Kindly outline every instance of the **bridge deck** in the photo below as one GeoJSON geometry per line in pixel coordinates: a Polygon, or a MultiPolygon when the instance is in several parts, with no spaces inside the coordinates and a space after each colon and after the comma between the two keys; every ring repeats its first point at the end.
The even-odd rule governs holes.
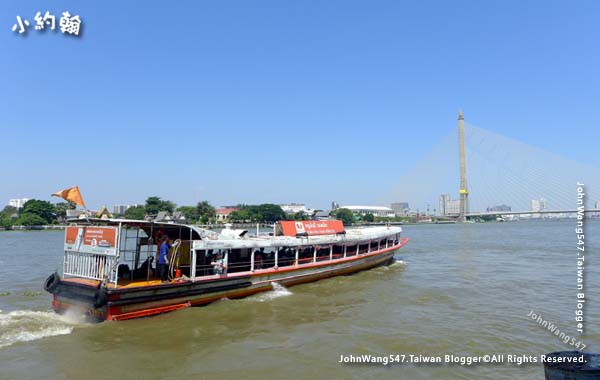
{"type": "MultiPolygon", "coordinates": [[[[571,210],[554,210],[532,211],[499,211],[491,212],[471,213],[465,214],[470,217],[475,216],[500,215],[526,215],[549,214],[567,214],[576,213],[580,210],[575,209],[571,210]]],[[[585,209],[584,213],[596,212],[600,212],[600,209],[585,209]]]]}

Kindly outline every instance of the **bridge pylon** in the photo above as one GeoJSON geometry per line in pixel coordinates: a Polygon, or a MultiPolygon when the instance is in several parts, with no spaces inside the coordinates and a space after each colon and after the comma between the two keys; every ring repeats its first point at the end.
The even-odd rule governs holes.
{"type": "Polygon", "coordinates": [[[466,222],[466,216],[469,212],[468,199],[467,174],[467,168],[465,146],[464,118],[461,110],[459,111],[458,118],[458,135],[459,151],[460,173],[460,178],[459,197],[460,201],[459,206],[460,207],[458,221],[461,222],[466,222]]]}

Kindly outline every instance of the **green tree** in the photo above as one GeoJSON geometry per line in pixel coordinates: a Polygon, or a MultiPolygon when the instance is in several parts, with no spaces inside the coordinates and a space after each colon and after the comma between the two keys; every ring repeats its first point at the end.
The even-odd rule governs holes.
{"type": "Polygon", "coordinates": [[[139,220],[143,220],[145,216],[146,212],[145,207],[140,205],[139,205],[128,208],[122,216],[126,219],[139,220]]]}
{"type": "Polygon", "coordinates": [[[54,205],[49,202],[40,200],[33,199],[28,201],[24,204],[21,216],[24,214],[31,214],[39,216],[40,218],[44,220],[44,224],[53,224],[56,220],[56,209],[54,205]]]}
{"type": "Polygon", "coordinates": [[[14,221],[10,217],[3,213],[0,213],[0,227],[7,228],[5,229],[10,229],[12,226],[14,221]]]}
{"type": "Polygon", "coordinates": [[[354,221],[354,214],[351,210],[343,208],[338,208],[332,212],[333,216],[338,219],[342,221],[345,225],[351,225],[354,221]]]}
{"type": "Polygon", "coordinates": [[[271,204],[262,204],[258,206],[258,211],[261,217],[261,221],[270,222],[275,222],[281,220],[286,220],[286,214],[279,205],[271,204]]]}
{"type": "Polygon", "coordinates": [[[230,213],[228,219],[232,222],[246,222],[251,221],[251,218],[249,213],[247,209],[239,209],[241,210],[237,210],[230,213]]]}
{"type": "Polygon", "coordinates": [[[18,209],[12,206],[7,205],[0,213],[0,227],[5,227],[3,228],[9,229],[14,225],[15,221],[18,216],[18,209]]]}
{"type": "Polygon", "coordinates": [[[374,222],[375,220],[375,219],[374,215],[369,213],[365,213],[365,214],[361,216],[361,220],[365,222],[374,222]]]}
{"type": "Polygon", "coordinates": [[[209,222],[216,217],[216,212],[214,207],[207,201],[202,201],[197,204],[196,209],[198,217],[201,223],[207,223],[209,222]]]}
{"type": "Polygon", "coordinates": [[[292,219],[295,220],[308,220],[310,219],[310,215],[306,214],[304,211],[300,211],[292,215],[292,219]]]}
{"type": "Polygon", "coordinates": [[[145,205],[145,209],[146,213],[150,215],[155,215],[159,213],[157,212],[164,211],[173,212],[176,206],[173,202],[166,200],[162,200],[160,197],[154,196],[147,198],[145,205]]]}
{"type": "Polygon", "coordinates": [[[23,212],[17,219],[15,223],[17,225],[29,226],[33,226],[46,225],[47,221],[43,218],[38,215],[28,212],[23,212]]]}
{"type": "Polygon", "coordinates": [[[177,211],[182,212],[185,216],[188,222],[194,222],[198,220],[199,218],[197,207],[191,206],[182,206],[178,208],[177,207],[177,211]]]}
{"type": "Polygon", "coordinates": [[[13,215],[17,215],[18,216],[19,209],[13,206],[8,205],[6,206],[5,206],[1,213],[9,217],[13,217],[13,215]]]}
{"type": "Polygon", "coordinates": [[[287,214],[282,210],[280,206],[273,204],[263,204],[259,205],[237,205],[241,209],[231,213],[228,218],[233,221],[241,221],[264,222],[274,222],[287,219],[287,214]]]}

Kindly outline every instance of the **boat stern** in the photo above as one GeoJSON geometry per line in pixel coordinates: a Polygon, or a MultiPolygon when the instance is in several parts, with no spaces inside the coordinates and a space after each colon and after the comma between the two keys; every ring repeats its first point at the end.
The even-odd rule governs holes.
{"type": "Polygon", "coordinates": [[[48,277],[44,285],[45,290],[53,295],[52,306],[56,313],[63,314],[68,312],[83,316],[87,319],[98,321],[105,320],[107,315],[106,296],[106,292],[101,286],[101,282],[99,281],[76,279],[65,279],[54,273],[48,277]]]}

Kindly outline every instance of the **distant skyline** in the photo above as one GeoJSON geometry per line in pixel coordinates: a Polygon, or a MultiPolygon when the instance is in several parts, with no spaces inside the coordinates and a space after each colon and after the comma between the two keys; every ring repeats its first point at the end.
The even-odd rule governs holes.
{"type": "MultiPolygon", "coordinates": [[[[311,2],[254,1],[150,3],[48,1],[40,3],[9,0],[0,3],[0,41],[6,56],[1,62],[0,126],[2,134],[3,181],[0,187],[0,200],[4,205],[12,198],[35,198],[56,201],[50,193],[78,184],[90,209],[105,205],[142,203],[153,194],[185,206],[206,199],[216,206],[243,203],[303,203],[316,208],[329,208],[331,200],[343,204],[388,204],[387,196],[397,187],[410,186],[401,182],[436,145],[455,132],[457,111],[462,108],[466,122],[589,166],[600,167],[596,144],[600,139],[600,29],[598,25],[600,5],[597,1],[491,2],[460,1],[452,2],[345,1],[311,2]],[[32,24],[26,38],[10,30],[18,15],[32,21],[36,12],[48,10],[58,15],[64,10],[80,15],[84,26],[80,37],[35,31],[32,24]]],[[[431,191],[456,195],[458,178],[455,185],[431,191]]]]}

